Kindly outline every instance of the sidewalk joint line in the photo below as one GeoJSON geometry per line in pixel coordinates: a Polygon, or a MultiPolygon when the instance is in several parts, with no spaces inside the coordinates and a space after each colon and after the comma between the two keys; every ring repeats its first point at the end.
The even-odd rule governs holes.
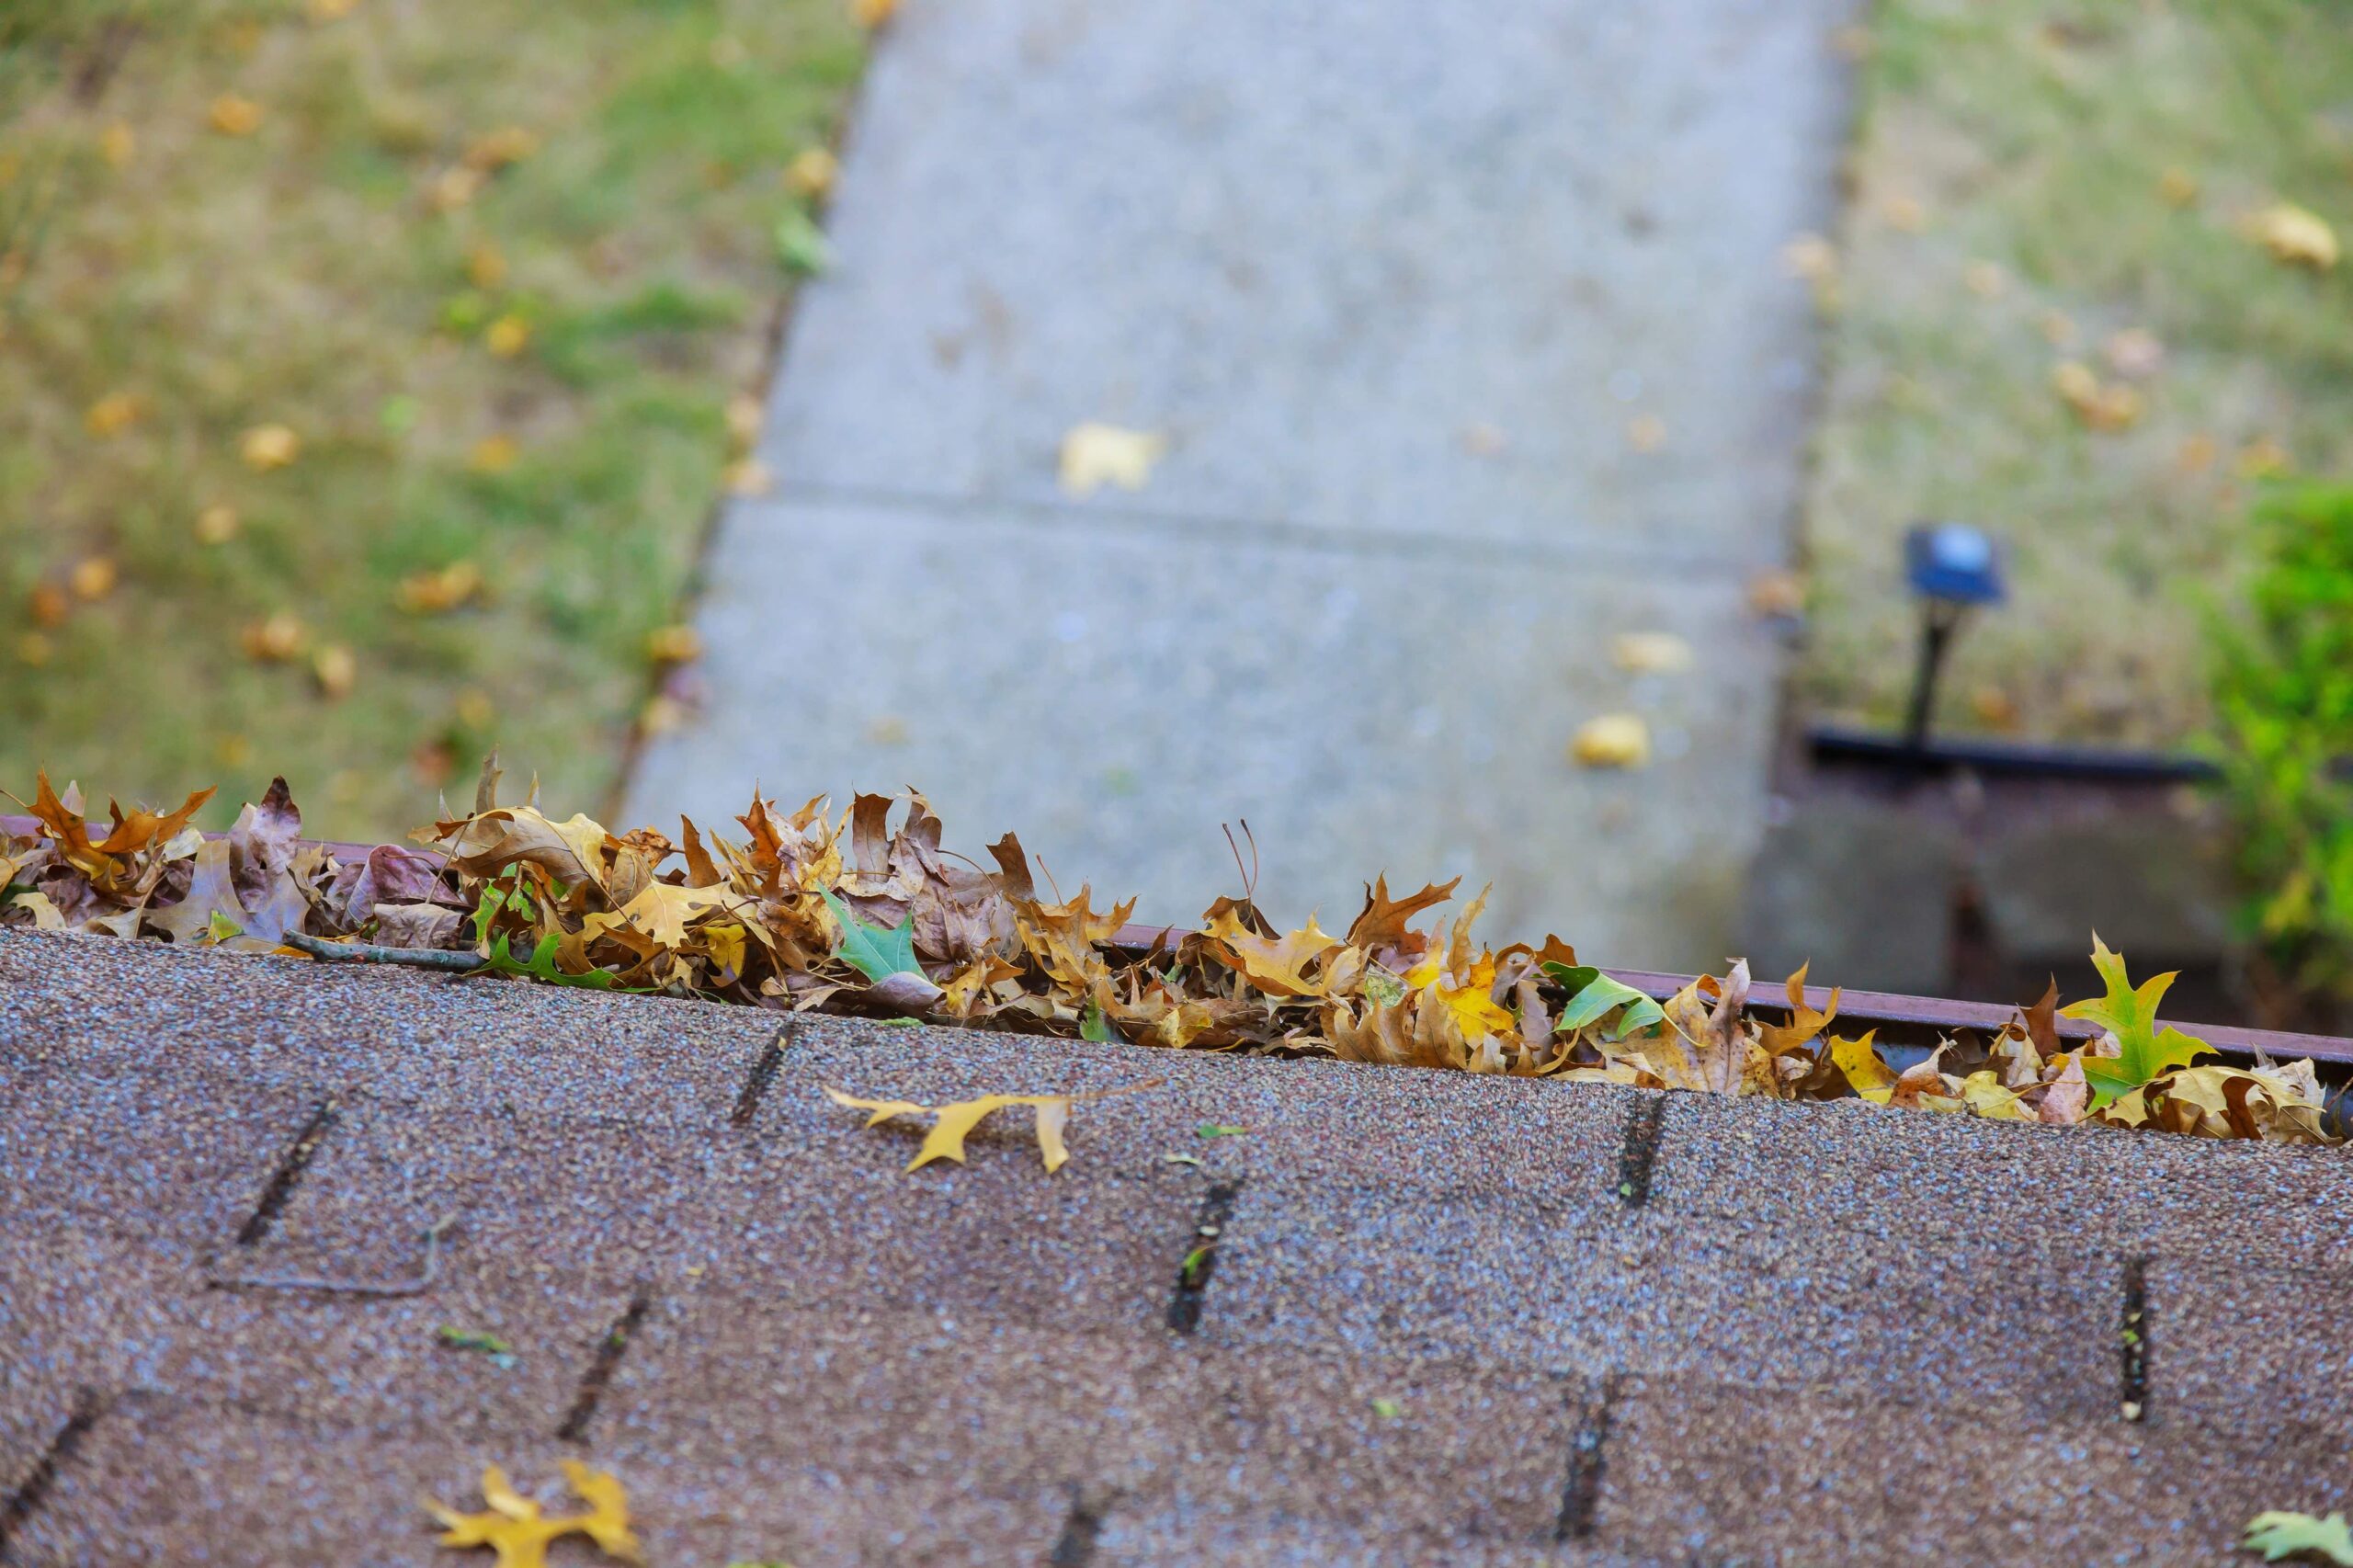
{"type": "Polygon", "coordinates": [[[898,491],[878,486],[837,485],[801,482],[740,504],[752,508],[774,510],[816,505],[943,512],[960,516],[989,513],[1008,521],[1072,530],[1106,523],[1187,542],[1286,546],[1348,555],[1437,558],[1467,564],[1641,567],[1684,577],[1716,576],[1734,582],[1780,564],[1778,558],[1740,559],[1698,545],[1649,550],[1634,543],[1588,538],[1566,542],[1509,538],[1465,538],[1419,532],[1347,529],[1268,517],[1188,513],[1127,506],[1080,505],[1015,496],[977,496],[898,491]]]}

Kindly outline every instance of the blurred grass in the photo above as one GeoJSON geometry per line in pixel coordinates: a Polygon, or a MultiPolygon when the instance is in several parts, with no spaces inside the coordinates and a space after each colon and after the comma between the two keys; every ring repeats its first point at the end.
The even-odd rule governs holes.
{"type": "Polygon", "coordinates": [[[2353,267],[2323,274],[2280,265],[2242,232],[2246,218],[2282,199],[2313,210],[2353,244],[2353,6],[2308,0],[1881,0],[1861,67],[1862,129],[1828,335],[1832,376],[1809,502],[1813,631],[1800,687],[1813,712],[1886,725],[1899,719],[1915,627],[1899,576],[1900,533],[1915,518],[1954,517],[1989,526],[2007,541],[2014,602],[1973,625],[1959,646],[1939,721],[1945,727],[2130,743],[2178,743],[2207,717],[2201,608],[2236,595],[2260,441],[2278,444],[2297,473],[2353,473],[2353,267]],[[2088,430],[2052,389],[2052,368],[2072,358],[2114,382],[2102,346],[2130,327],[2154,334],[2165,351],[2136,424],[2112,434],[2088,430]],[[2169,169],[2193,177],[2196,196],[2177,206],[2160,188],[2169,169]],[[2052,342],[2057,316],[2075,331],[2071,347],[2052,342]]]}
{"type": "Polygon", "coordinates": [[[673,619],[731,449],[725,406],[755,386],[785,279],[772,241],[792,153],[828,136],[862,59],[837,0],[74,0],[0,16],[0,785],[25,793],[39,765],[100,793],[156,800],[217,781],[229,810],[284,771],[315,831],[349,837],[402,832],[426,819],[444,767],[461,784],[490,744],[576,806],[604,798],[648,681],[647,634],[673,619]],[[400,580],[464,560],[482,569],[482,598],[436,617],[398,608],[400,580]],[[450,206],[450,172],[509,126],[536,144],[450,206]],[[300,618],[304,653],[277,664],[247,656],[240,634],[274,613],[300,618]],[[243,432],[273,422],[300,435],[299,460],[263,473],[239,460],[243,432]],[[222,135],[208,122],[216,97],[232,92],[263,109],[251,135],[222,135]],[[349,648],[355,679],[340,700],[326,696],[313,659],[329,644],[349,648]],[[119,582],[95,599],[70,589],[77,562],[112,562],[119,582]],[[114,435],[92,429],[93,406],[122,394],[138,415],[114,435]],[[235,509],[236,537],[201,543],[196,521],[211,506],[235,509]],[[529,327],[521,352],[499,358],[485,335],[510,315],[529,327]],[[482,472],[477,442],[511,438],[512,466],[482,472]]]}

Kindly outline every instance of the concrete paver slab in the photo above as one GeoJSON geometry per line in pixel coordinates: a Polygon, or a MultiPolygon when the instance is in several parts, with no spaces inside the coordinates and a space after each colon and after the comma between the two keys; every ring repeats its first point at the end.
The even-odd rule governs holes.
{"type": "Polygon", "coordinates": [[[752,779],[792,795],[920,783],[959,841],[976,846],[1009,827],[1057,874],[1079,869],[1153,919],[1185,922],[1240,882],[1219,823],[1247,819],[1264,857],[1260,897],[1289,916],[1352,915],[1374,872],[1400,881],[1496,878],[1486,928],[1532,937],[1557,929],[1596,960],[1667,968],[1722,962],[1764,790],[1763,769],[1727,760],[1763,755],[1771,725],[1770,637],[1743,612],[1737,578],[1632,575],[1520,559],[1331,551],[1257,539],[1192,537],[1174,540],[905,506],[802,502],[743,508],[729,517],[701,621],[711,703],[706,717],[645,754],[630,816],[728,824],[752,779]],[[1566,753],[1581,722],[1633,704],[1647,711],[1659,760],[1636,774],[1580,770],[1566,753]],[[1611,663],[1610,635],[1649,629],[1684,635],[1715,676],[1631,676],[1611,663]],[[821,582],[830,630],[822,644],[795,641],[778,619],[777,597],[821,582]]]}
{"type": "Polygon", "coordinates": [[[1052,502],[1055,449],[1068,426],[1091,418],[1169,430],[1174,442],[1140,505],[1182,517],[1267,519],[1344,531],[1519,540],[1669,539],[1754,562],[1779,559],[1782,504],[1802,436],[1810,308],[1777,260],[1793,233],[1821,226],[1845,104],[1829,38],[1847,6],[1673,0],[1634,13],[1568,0],[1516,0],[1440,14],[1404,0],[1370,0],[1342,15],[1303,0],[1235,9],[1194,0],[911,5],[873,63],[829,226],[840,263],[801,296],[766,451],[786,483],[1052,502]],[[1669,421],[1669,447],[1648,457],[1627,447],[1626,420],[1646,410],[1669,421]],[[1465,449],[1470,426],[1495,426],[1507,444],[1491,458],[1465,449]]]}

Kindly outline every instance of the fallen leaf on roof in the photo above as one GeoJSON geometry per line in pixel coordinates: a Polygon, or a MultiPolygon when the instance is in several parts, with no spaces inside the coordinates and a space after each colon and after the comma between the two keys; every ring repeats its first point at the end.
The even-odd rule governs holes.
{"type": "Polygon", "coordinates": [[[1158,1079],[1118,1089],[1048,1096],[990,1095],[936,1107],[908,1101],[861,1099],[827,1086],[823,1092],[837,1105],[870,1113],[865,1126],[872,1129],[902,1116],[931,1116],[936,1121],[906,1170],[911,1172],[938,1158],[964,1163],[965,1140],[986,1116],[1001,1108],[1027,1107],[1034,1109],[1036,1131],[1047,1173],[1053,1173],[1068,1161],[1063,1131],[1074,1104],[1161,1086],[1158,1079]]]}
{"type": "Polygon", "coordinates": [[[438,1543],[449,1548],[489,1547],[496,1553],[493,1568],[545,1568],[549,1544],[570,1534],[585,1535],[605,1555],[629,1562],[643,1562],[642,1548],[631,1529],[624,1487],[613,1475],[569,1459],[560,1462],[570,1489],[590,1507],[587,1513],[549,1517],[538,1503],[515,1492],[500,1466],[485,1466],[481,1485],[487,1512],[461,1514],[426,1496],[419,1501],[445,1528],[438,1543]]]}
{"type": "Polygon", "coordinates": [[[2353,1568],[2353,1529],[2341,1511],[2322,1517],[2296,1512],[2270,1511],[2258,1515],[2245,1526],[2241,1550],[2261,1552],[2268,1562],[2301,1553],[2311,1554],[2312,1559],[2353,1568]]]}
{"type": "Polygon", "coordinates": [[[2212,1054],[2211,1046],[2169,1026],[2157,1026],[2156,1007],[2177,975],[2172,971],[2151,978],[2137,988],[2131,985],[2122,957],[2109,949],[2095,932],[2092,962],[2106,989],[2101,997],[2079,1002],[2061,1009],[2062,1016],[2097,1024],[2116,1040],[2120,1051],[2114,1057],[2086,1056],[2083,1062],[2085,1075],[2093,1089],[2092,1107],[2096,1111],[2173,1069],[2188,1065],[2199,1054],[2212,1054]]]}
{"type": "Polygon", "coordinates": [[[1581,725],[1571,741],[1570,753],[1574,761],[1586,767],[1635,768],[1645,767],[1652,757],[1648,723],[1639,715],[1626,712],[1598,716],[1581,725]]]}
{"type": "Polygon", "coordinates": [[[2172,207],[2182,208],[2196,200],[2200,189],[2199,180],[2188,171],[2178,167],[2167,167],[2161,175],[2158,185],[2159,197],[2172,207]]]}
{"type": "MultiPolygon", "coordinates": [[[[1042,900],[1017,838],[988,846],[994,869],[945,849],[940,821],[921,794],[861,795],[836,816],[820,797],[789,812],[756,796],[734,839],[680,822],[678,841],[648,826],[616,835],[583,814],[558,822],[531,804],[500,804],[494,756],[465,810],[415,835],[438,856],[379,845],[361,857],[298,840],[301,823],[282,780],[215,841],[192,827],[201,793],[172,811],[109,804],[110,822],[91,815],[78,789],[38,777],[30,832],[0,831],[0,924],[266,949],[284,939],[436,949],[429,966],[599,990],[664,990],[790,1012],[827,1010],[1170,1049],[1251,1052],[1797,1100],[1856,1096],[1897,1109],[2277,1142],[2334,1142],[2311,1063],[2200,1063],[2202,1045],[2154,1021],[2164,979],[2131,986],[2117,954],[2095,947],[2107,994],[2068,1010],[2100,1031],[2081,1044],[2059,1035],[2054,989],[1984,1043],[1949,1041],[1897,1073],[1868,1036],[1833,1037],[1838,994],[1813,1006],[1801,968],[1771,1007],[1750,1007],[1746,964],[1697,979],[1663,1005],[1586,965],[1559,937],[1493,947],[1473,935],[1484,893],[1448,923],[1428,913],[1455,894],[1454,881],[1394,897],[1380,877],[1343,937],[1310,921],[1286,934],[1249,896],[1219,898],[1191,931],[1143,934],[1128,926],[1131,903],[1097,908],[1089,889],[1042,900]]],[[[902,1101],[857,1102],[864,1108],[942,1119],[944,1150],[998,1105],[1031,1108],[1051,1150],[1075,1095],[927,1107],[902,1101]]],[[[1241,1127],[1202,1123],[1200,1138],[1235,1135],[1241,1127]]]]}
{"type": "Polygon", "coordinates": [[[2256,215],[2249,224],[2249,233],[2280,262],[2324,271],[2334,267],[2340,258],[2340,245],[2335,231],[2322,217],[2294,203],[2280,202],[2256,215]]]}
{"type": "Polygon", "coordinates": [[[240,634],[241,646],[248,657],[262,663],[283,662],[293,658],[301,652],[307,642],[307,630],[301,620],[290,612],[279,611],[243,628],[240,634]]]}
{"type": "Polygon", "coordinates": [[[1166,448],[1166,438],[1158,433],[1087,421],[1072,427],[1062,441],[1059,462],[1059,481],[1065,493],[1077,496],[1087,496],[1107,483],[1130,491],[1142,491],[1166,448]]]}

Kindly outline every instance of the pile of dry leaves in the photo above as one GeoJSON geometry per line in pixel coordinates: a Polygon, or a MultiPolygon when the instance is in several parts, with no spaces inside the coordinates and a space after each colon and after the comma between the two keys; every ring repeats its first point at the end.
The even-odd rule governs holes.
{"type": "Polygon", "coordinates": [[[0,838],[0,921],[258,951],[295,949],[315,958],[403,962],[575,985],[691,994],[786,1010],[824,1009],[1184,1049],[1252,1051],[1792,1099],[1858,1096],[1887,1106],[2062,1125],[2094,1121],[2222,1138],[2332,1142],[2313,1064],[2222,1066],[2204,1044],[2154,1019],[2168,975],[2132,987],[2119,955],[2095,946],[2106,994],[2064,1009],[2104,1032],[2072,1051],[2059,1038],[2055,994],[2020,1013],[1990,1044],[1949,1040],[1927,1061],[1897,1073],[1866,1035],[1836,1036],[1836,993],[1817,1011],[1791,975],[1786,1025],[1751,1017],[1745,962],[1660,1003],[1584,964],[1558,937],[1491,949],[1473,936],[1483,895],[1444,922],[1454,882],[1395,897],[1378,881],[1346,931],[1279,930],[1248,898],[1218,900],[1199,930],[1127,945],[1117,940],[1132,907],[1040,893],[1014,835],[991,846],[988,868],[941,848],[941,824],[921,796],[861,796],[836,820],[819,798],[789,813],[756,795],[732,839],[681,823],[679,842],[648,827],[616,835],[583,814],[557,822],[529,802],[501,805],[495,765],[486,767],[473,806],[415,835],[432,853],[383,845],[352,859],[300,840],[301,819],[281,779],[217,839],[188,826],[209,790],[167,813],[114,808],[94,824],[74,788],[60,796],[40,779],[29,835],[0,838]]]}

